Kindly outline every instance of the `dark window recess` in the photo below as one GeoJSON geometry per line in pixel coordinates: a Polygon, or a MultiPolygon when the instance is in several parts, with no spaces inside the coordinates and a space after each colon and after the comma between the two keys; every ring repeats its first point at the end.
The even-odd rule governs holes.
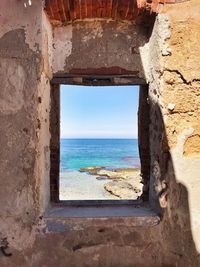
{"type": "MultiPolygon", "coordinates": [[[[149,142],[149,115],[148,92],[148,85],[141,85],[140,88],[139,100],[138,121],[138,136],[139,152],[141,164],[141,170],[142,178],[144,186],[143,192],[140,200],[133,201],[115,200],[112,201],[106,200],[77,201],[61,201],[65,204],[72,205],[93,205],[116,204],[121,204],[126,205],[134,203],[140,203],[144,200],[147,201],[149,196],[150,163],[149,142]]],[[[50,170],[50,190],[51,202],[56,203],[61,203],[59,200],[59,182],[60,162],[60,84],[67,84],[66,79],[59,78],[59,83],[54,79],[55,83],[52,82],[51,89],[51,100],[50,123],[51,140],[50,143],[50,161],[51,165],[50,170]]],[[[116,79],[119,85],[121,78],[123,86],[124,84],[123,78],[117,77],[113,78],[100,79],[97,81],[93,78],[87,78],[82,79],[83,85],[90,82],[90,85],[97,85],[95,84],[101,85],[102,82],[106,84],[103,85],[109,85],[116,79]]],[[[132,85],[139,85],[133,82],[132,85]]]]}

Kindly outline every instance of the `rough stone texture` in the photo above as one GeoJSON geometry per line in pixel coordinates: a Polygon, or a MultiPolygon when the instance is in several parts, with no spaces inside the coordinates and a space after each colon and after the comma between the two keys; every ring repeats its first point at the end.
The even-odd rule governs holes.
{"type": "Polygon", "coordinates": [[[109,192],[112,196],[115,196],[119,198],[127,200],[130,199],[134,200],[138,199],[141,195],[143,190],[142,179],[140,175],[141,171],[139,168],[124,168],[108,170],[104,167],[97,166],[95,167],[81,168],[80,171],[83,172],[88,172],[96,176],[96,179],[103,179],[110,180],[112,181],[107,181],[103,186],[105,190],[109,192]]]}
{"type": "Polygon", "coordinates": [[[161,252],[161,243],[151,244],[152,236],[149,232],[150,228],[142,227],[137,228],[133,227],[115,226],[114,224],[112,227],[108,226],[101,227],[88,225],[85,220],[84,227],[74,222],[72,225],[68,222],[68,229],[64,232],[56,232],[55,229],[51,232],[39,235],[34,247],[34,248],[24,251],[25,257],[21,254],[15,252],[12,258],[2,258],[1,263],[1,267],[7,267],[11,259],[14,266],[26,267],[33,266],[35,267],[42,266],[54,267],[55,265],[60,267],[65,266],[78,266],[82,267],[89,266],[95,267],[100,266],[122,266],[141,267],[148,266],[157,267],[162,266],[161,259],[159,256],[161,252]]]}
{"type": "MultiPolygon", "coordinates": [[[[199,82],[200,75],[199,70],[199,33],[200,21],[198,15],[200,11],[199,1],[190,1],[190,2],[178,5],[178,9],[166,8],[165,13],[158,16],[155,22],[153,31],[148,45],[143,48],[151,51],[150,57],[145,67],[148,79],[150,83],[149,90],[150,112],[150,153],[151,157],[150,188],[150,202],[158,210],[162,211],[159,206],[159,200],[166,208],[163,214],[163,221],[161,225],[162,239],[164,244],[163,249],[164,254],[163,261],[170,266],[200,266],[199,257],[200,246],[199,239],[200,227],[199,223],[200,209],[199,203],[197,199],[200,191],[200,183],[199,168],[200,164],[199,135],[200,131],[199,126],[200,99],[199,94],[200,85],[199,82]]],[[[143,57],[146,63],[146,58],[143,57]]]]}
{"type": "MultiPolygon", "coordinates": [[[[64,230],[61,223],[58,228],[54,228],[55,218],[52,222],[51,228],[47,227],[43,215],[49,204],[49,192],[50,138],[49,127],[51,67],[55,67],[51,51],[52,35],[51,26],[42,11],[42,3],[33,0],[31,6],[24,7],[24,1],[2,0],[0,4],[0,75],[1,79],[0,102],[0,145],[1,149],[0,170],[0,238],[7,238],[13,256],[7,257],[0,253],[0,266],[34,267],[75,266],[152,267],[171,266],[196,267],[200,266],[200,205],[198,200],[200,188],[199,168],[200,164],[199,145],[200,87],[199,56],[200,8],[199,1],[195,0],[166,8],[165,13],[157,16],[150,39],[140,47],[140,55],[136,54],[136,61],[129,59],[130,53],[127,52],[138,37],[136,28],[122,23],[124,34],[131,38],[120,37],[113,40],[120,45],[120,38],[125,38],[122,43],[129,42],[118,49],[113,47],[120,55],[118,67],[131,71],[137,61],[140,69],[142,61],[144,70],[137,73],[141,78],[144,74],[149,85],[150,126],[149,130],[150,144],[150,203],[162,216],[162,222],[156,226],[131,226],[119,219],[109,225],[104,221],[83,219],[81,224],[75,220],[66,220],[64,230]],[[159,205],[159,199],[161,206],[166,207],[163,211],[159,205]]],[[[88,24],[84,22],[72,29],[72,54],[65,60],[65,71],[71,70],[74,63],[76,68],[91,67],[94,71],[94,60],[90,60],[90,56],[82,57],[84,65],[73,54],[75,50],[81,58],[83,50],[79,49],[79,41],[85,33],[86,43],[95,44],[93,39],[87,39],[90,35],[87,28],[75,28],[88,24]]],[[[98,26],[94,32],[103,50],[110,51],[112,58],[118,55],[107,49],[98,26]]],[[[104,22],[103,36],[110,32],[111,22],[104,22]]],[[[98,68],[115,66],[110,60],[108,66],[101,64],[98,68]]],[[[94,57],[98,54],[90,46],[90,50],[94,57]]],[[[102,59],[110,54],[102,52],[102,59]]]]}
{"type": "Polygon", "coordinates": [[[1,200],[1,230],[5,235],[9,234],[12,239],[20,249],[28,241],[32,226],[36,219],[35,217],[38,206],[36,191],[36,183],[35,166],[37,139],[36,133],[38,128],[37,113],[37,79],[39,79],[40,73],[39,67],[40,59],[39,55],[32,51],[25,42],[25,33],[23,29],[16,29],[4,34],[0,41],[1,69],[1,98],[0,102],[1,109],[1,113],[0,117],[1,121],[1,145],[1,166],[0,170],[1,184],[0,190],[1,200]],[[14,225],[15,229],[15,233],[11,232],[10,225],[14,225]],[[3,222],[5,217],[7,217],[7,223],[3,222]]]}
{"type": "Polygon", "coordinates": [[[112,75],[119,74],[117,75],[128,74],[141,79],[144,79],[144,74],[139,52],[139,47],[144,45],[147,40],[147,30],[130,22],[101,21],[95,20],[96,21],[76,22],[64,27],[56,27],[54,30],[54,52],[53,71],[56,77],[65,73],[69,74],[108,75],[112,75]]]}
{"type": "Polygon", "coordinates": [[[15,8],[7,8],[13,5],[13,1],[1,1],[0,6],[0,73],[1,79],[0,102],[0,133],[1,137],[0,142],[1,149],[0,170],[0,203],[0,233],[1,238],[6,238],[13,249],[22,250],[33,244],[35,237],[35,231],[36,227],[40,222],[40,216],[49,203],[48,193],[49,189],[48,181],[49,177],[49,97],[50,87],[49,80],[51,71],[47,71],[47,62],[51,60],[49,54],[45,61],[46,46],[45,37],[46,29],[51,27],[47,22],[42,14],[42,3],[38,4],[34,3],[26,9],[21,1],[15,4],[15,8]]]}
{"type": "MultiPolygon", "coordinates": [[[[184,259],[188,261],[188,265],[199,266],[200,264],[195,254],[200,252],[200,206],[197,200],[200,190],[200,178],[199,174],[200,158],[199,141],[200,129],[199,125],[200,107],[200,63],[199,59],[200,51],[199,43],[200,33],[200,21],[199,16],[200,8],[199,1],[195,0],[180,5],[180,9],[176,12],[172,9],[166,11],[169,17],[171,28],[171,36],[168,42],[172,52],[171,56],[167,57],[164,66],[163,79],[165,82],[163,93],[164,105],[165,110],[167,103],[175,103],[175,109],[168,115],[166,111],[164,115],[166,134],[171,153],[171,165],[168,171],[174,171],[174,180],[168,177],[169,189],[169,203],[166,213],[165,223],[170,222],[172,226],[176,224],[175,230],[179,228],[184,245],[182,249],[190,251],[189,255],[193,255],[193,263],[190,263],[191,259],[184,259]],[[194,245],[188,241],[189,235],[183,234],[188,228],[194,241],[194,245]],[[169,83],[166,75],[174,78],[169,83]],[[188,152],[188,146],[190,142],[190,149],[188,152]],[[183,236],[187,239],[184,241],[183,236]]],[[[167,230],[170,231],[170,226],[167,230]]]]}

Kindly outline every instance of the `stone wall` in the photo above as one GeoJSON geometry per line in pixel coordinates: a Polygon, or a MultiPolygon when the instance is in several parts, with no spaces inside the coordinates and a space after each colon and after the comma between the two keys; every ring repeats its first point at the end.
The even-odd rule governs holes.
{"type": "Polygon", "coordinates": [[[44,68],[43,53],[44,45],[43,47],[42,4],[33,3],[29,6],[25,7],[23,1],[16,2],[15,4],[11,1],[1,1],[0,6],[0,74],[1,78],[0,101],[0,130],[1,134],[0,143],[1,148],[0,171],[0,228],[1,238],[7,238],[14,248],[21,250],[33,244],[34,240],[34,234],[36,226],[39,222],[39,217],[47,202],[44,198],[41,193],[45,180],[48,175],[49,162],[48,157],[49,152],[46,145],[49,135],[45,129],[48,128],[48,114],[49,110],[48,91],[48,78],[44,68]]]}
{"type": "Polygon", "coordinates": [[[171,51],[171,55],[167,56],[164,63],[163,76],[164,85],[163,90],[163,108],[166,136],[171,156],[171,160],[168,166],[169,170],[166,179],[168,185],[169,199],[164,219],[165,231],[169,233],[171,238],[168,247],[174,246],[177,253],[182,260],[182,264],[194,266],[200,266],[199,257],[195,256],[200,252],[200,206],[197,199],[200,192],[200,177],[199,173],[200,159],[200,129],[199,125],[200,105],[200,49],[199,45],[200,31],[200,21],[199,16],[200,8],[199,1],[194,0],[190,2],[182,4],[178,10],[170,9],[166,10],[170,24],[170,30],[171,34],[168,43],[171,51]],[[179,240],[174,240],[175,232],[179,240]]]}
{"type": "Polygon", "coordinates": [[[0,238],[6,238],[11,247],[15,250],[21,251],[26,248],[33,245],[37,228],[41,223],[42,215],[49,205],[50,191],[49,179],[50,161],[50,155],[49,142],[50,138],[49,125],[50,99],[50,81],[52,77],[51,67],[52,63],[52,28],[44,12],[42,3],[30,3],[21,1],[14,4],[12,1],[1,1],[0,6],[0,62],[1,88],[0,93],[1,97],[0,102],[0,123],[2,155],[0,162],[0,196],[1,194],[0,238]],[[13,5],[15,8],[7,8],[13,5]]]}
{"type": "Polygon", "coordinates": [[[163,244],[163,249],[164,255],[163,260],[167,266],[200,266],[199,258],[200,244],[199,239],[200,228],[199,224],[200,208],[198,200],[198,195],[200,192],[200,177],[199,173],[200,155],[200,141],[199,137],[200,131],[199,125],[200,99],[200,74],[199,61],[200,57],[199,38],[200,21],[198,15],[200,11],[200,6],[198,1],[192,1],[181,4],[177,8],[173,7],[166,7],[164,13],[157,16],[149,43],[144,49],[150,49],[151,53],[147,65],[147,78],[149,82],[150,122],[150,147],[151,161],[150,184],[150,203],[163,215],[163,220],[160,227],[163,244]]]}
{"type": "Polygon", "coordinates": [[[108,75],[112,76],[117,75],[123,75],[123,74],[135,76],[139,82],[145,79],[143,68],[140,57],[139,51],[139,47],[144,45],[147,40],[147,32],[148,28],[136,25],[132,22],[125,21],[99,20],[90,20],[86,21],[78,21],[63,27],[54,27],[53,60],[53,71],[55,76],[61,76],[67,74],[84,75],[108,75]]]}
{"type": "Polygon", "coordinates": [[[0,145],[1,149],[0,166],[0,238],[7,238],[12,256],[6,257],[0,253],[0,266],[40,267],[69,266],[112,266],[151,267],[171,266],[196,267],[200,266],[199,257],[200,246],[199,239],[200,230],[199,219],[200,208],[198,200],[200,179],[199,174],[200,159],[199,146],[200,84],[199,61],[200,4],[195,0],[166,8],[163,14],[157,15],[150,39],[143,42],[138,41],[137,30],[132,26],[121,23],[124,32],[113,38],[120,49],[115,47],[121,56],[118,58],[109,50],[104,51],[105,38],[111,30],[113,22],[102,22],[98,25],[105,27],[102,32],[96,25],[94,34],[102,45],[99,49],[103,61],[99,62],[98,69],[117,66],[123,69],[135,71],[136,62],[140,65],[137,74],[149,83],[149,93],[148,100],[150,111],[149,141],[150,145],[150,203],[162,217],[162,222],[156,226],[135,226],[125,220],[116,219],[104,220],[72,220],[68,218],[64,229],[60,220],[57,220],[57,228],[53,223],[47,226],[43,216],[50,204],[49,188],[50,148],[49,114],[50,110],[50,82],[53,68],[56,75],[61,72],[85,68],[95,68],[94,57],[98,57],[95,49],[91,49],[94,41],[92,37],[88,22],[75,25],[71,35],[62,35],[67,38],[59,47],[61,33],[54,33],[54,42],[51,25],[43,12],[42,2],[35,1],[25,6],[23,1],[3,0],[0,4],[0,75],[1,79],[0,94],[0,145]],[[79,65],[77,54],[82,55],[84,46],[79,50],[78,42],[85,38],[90,47],[86,54],[91,50],[93,55],[91,60],[84,58],[84,66],[79,65]],[[54,63],[60,56],[58,48],[70,54],[61,61],[54,63]],[[135,42],[139,42],[136,50],[135,63],[131,56],[135,42]],[[117,59],[114,63],[103,60],[107,55],[117,59]],[[122,50],[129,50],[122,60],[122,50]]]}

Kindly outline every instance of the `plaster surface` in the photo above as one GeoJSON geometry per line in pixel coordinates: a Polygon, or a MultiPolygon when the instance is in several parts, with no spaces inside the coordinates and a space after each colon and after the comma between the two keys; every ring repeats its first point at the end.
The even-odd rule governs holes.
{"type": "Polygon", "coordinates": [[[43,10],[42,2],[32,1],[32,6],[24,7],[24,1],[4,1],[0,3],[0,73],[1,80],[0,101],[0,145],[1,151],[0,166],[0,243],[2,248],[5,238],[8,242],[8,251],[13,253],[9,258],[0,252],[0,267],[12,266],[26,267],[81,266],[157,267],[166,266],[196,267],[200,266],[199,256],[200,210],[198,199],[200,190],[199,183],[200,179],[199,174],[200,159],[199,150],[199,108],[200,104],[199,85],[199,34],[200,24],[199,15],[200,9],[198,1],[194,0],[174,6],[167,7],[164,12],[156,17],[150,37],[146,32],[129,23],[108,21],[95,22],[78,22],[66,28],[53,30],[43,10]],[[63,219],[51,218],[47,221],[44,215],[50,206],[50,188],[49,184],[50,158],[50,130],[49,115],[51,108],[51,80],[54,75],[87,70],[87,72],[123,72],[124,69],[147,81],[149,85],[149,93],[145,100],[149,109],[150,203],[163,220],[157,225],[145,225],[131,224],[128,218],[95,220],[68,218],[63,224],[63,219]],[[57,57],[61,59],[62,48],[64,54],[63,59],[55,63],[57,57]]]}
{"type": "Polygon", "coordinates": [[[78,21],[63,27],[56,27],[54,30],[54,41],[53,45],[54,49],[53,51],[54,57],[53,69],[54,75],[61,75],[65,73],[70,74],[86,74],[93,75],[97,74],[102,75],[131,74],[139,78],[144,79],[144,75],[139,53],[139,47],[145,43],[147,39],[147,29],[137,26],[133,23],[129,22],[106,20],[91,20],[87,21],[78,21]]]}

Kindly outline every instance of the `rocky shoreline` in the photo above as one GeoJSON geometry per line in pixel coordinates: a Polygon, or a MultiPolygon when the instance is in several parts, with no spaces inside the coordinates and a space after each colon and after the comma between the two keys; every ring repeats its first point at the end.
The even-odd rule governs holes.
{"type": "Polygon", "coordinates": [[[106,179],[109,181],[108,182],[104,184],[104,189],[112,195],[116,196],[120,199],[138,199],[142,193],[142,187],[143,189],[142,180],[140,174],[140,169],[138,168],[118,168],[110,169],[103,166],[94,166],[92,167],[82,168],[78,171],[88,173],[88,174],[96,176],[96,179],[101,180],[106,179]]]}

